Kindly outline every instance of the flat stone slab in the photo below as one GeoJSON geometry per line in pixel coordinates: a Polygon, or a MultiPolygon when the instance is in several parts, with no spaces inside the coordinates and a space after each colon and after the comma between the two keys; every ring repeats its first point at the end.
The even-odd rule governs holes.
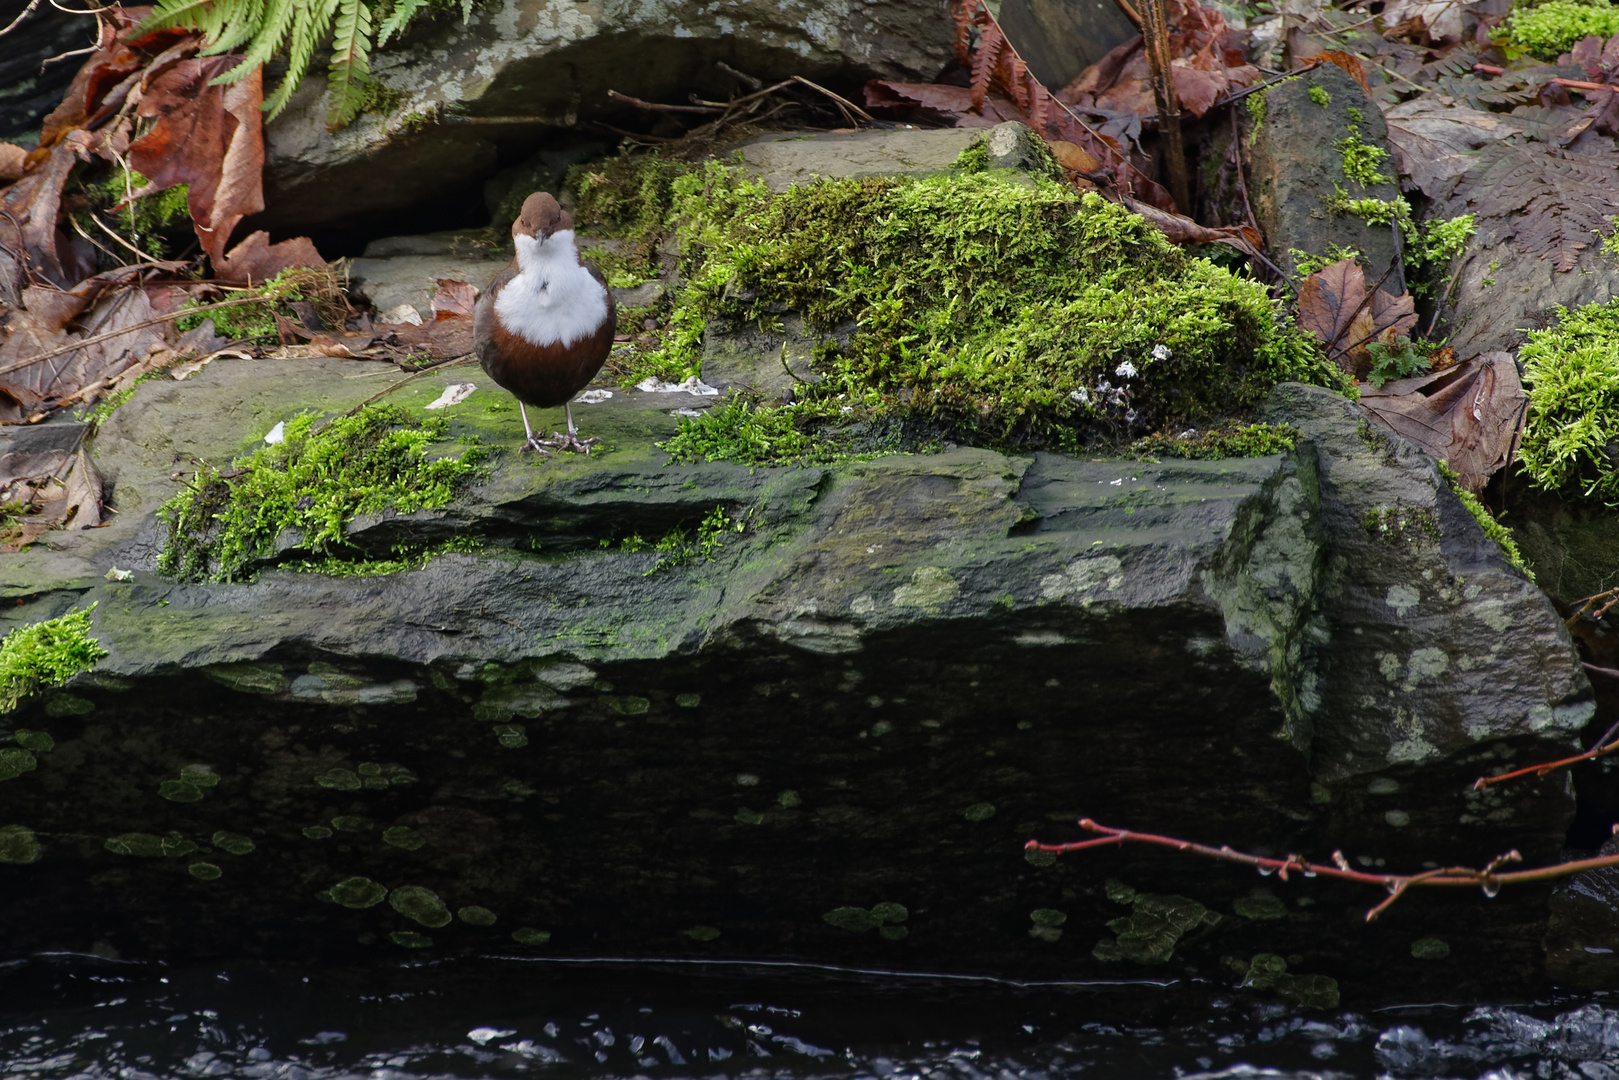
{"type": "Polygon", "coordinates": [[[962,151],[985,134],[981,129],[960,128],[952,129],[873,130],[845,133],[768,135],[741,146],[744,164],[761,174],[772,191],[784,191],[796,184],[805,184],[817,179],[833,179],[903,175],[917,176],[946,173],[962,151]]]}

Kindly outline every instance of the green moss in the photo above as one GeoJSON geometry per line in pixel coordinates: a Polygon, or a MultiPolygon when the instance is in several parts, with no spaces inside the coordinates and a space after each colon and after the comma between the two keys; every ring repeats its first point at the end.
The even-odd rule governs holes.
{"type": "Polygon", "coordinates": [[[1320,106],[1325,107],[1330,104],[1331,98],[1330,93],[1320,86],[1312,85],[1308,91],[1308,95],[1311,101],[1320,106]]]}
{"type": "Polygon", "coordinates": [[[1239,898],[1233,902],[1233,909],[1238,915],[1251,920],[1269,920],[1282,918],[1288,913],[1285,904],[1279,899],[1273,896],[1266,895],[1239,898]]]}
{"type": "MultiPolygon", "coordinates": [[[[659,556],[643,576],[650,576],[658,572],[696,561],[712,561],[727,536],[744,532],[747,525],[747,515],[735,513],[718,504],[698,522],[694,532],[684,525],[676,526],[654,544],[644,540],[638,535],[633,535],[620,542],[619,549],[628,552],[653,551],[659,556]]],[[[671,444],[666,443],[662,446],[667,449],[671,444]]],[[[604,548],[610,542],[603,541],[604,548]]]]}
{"type": "Polygon", "coordinates": [[[214,847],[233,855],[240,856],[248,854],[255,850],[256,845],[251,838],[241,835],[221,830],[213,834],[211,842],[214,847]]]}
{"type": "Polygon", "coordinates": [[[987,821],[995,815],[997,809],[992,803],[982,802],[970,805],[962,811],[962,817],[971,822],[980,822],[987,821]]]}
{"type": "Polygon", "coordinates": [[[655,169],[643,179],[666,185],[670,200],[638,198],[635,205],[667,207],[662,221],[681,240],[683,279],[658,360],[671,378],[697,371],[708,320],[771,326],[785,310],[799,312],[818,336],[815,367],[824,376],[787,409],[738,406],[693,422],[669,448],[683,459],[718,456],[754,464],[823,459],[850,448],[827,444],[827,430],[899,424],[910,438],[950,438],[992,445],[1071,446],[1114,433],[1115,427],[1247,408],[1283,378],[1343,386],[1343,379],[1300,334],[1277,327],[1276,308],[1262,286],[1180,252],[1139,218],[1093,195],[1082,196],[1042,177],[959,170],[948,176],[827,181],[776,195],[739,169],[712,163],[669,180],[655,169]],[[1140,372],[1127,409],[1084,398],[1125,363],[1140,372]]]}
{"type": "Polygon", "coordinates": [[[551,936],[551,932],[529,927],[522,927],[512,932],[512,938],[520,944],[534,946],[543,945],[549,942],[551,936]]]}
{"type": "Polygon", "coordinates": [[[450,912],[440,897],[431,890],[418,886],[405,886],[392,890],[388,895],[388,901],[391,907],[401,914],[430,928],[437,928],[448,924],[452,917],[450,912]]]}
{"type": "Polygon", "coordinates": [[[871,914],[880,921],[887,924],[896,924],[906,922],[909,914],[908,909],[903,905],[896,902],[881,902],[871,907],[871,914]]]}
{"type": "Polygon", "coordinates": [[[1293,259],[1296,273],[1301,278],[1318,271],[1326,266],[1347,259],[1358,261],[1363,260],[1363,253],[1357,249],[1330,243],[1326,255],[1317,255],[1295,248],[1290,248],[1287,254],[1293,259]]]}
{"type": "Polygon", "coordinates": [[[84,189],[89,202],[85,209],[72,212],[86,232],[104,242],[104,236],[96,226],[82,220],[86,211],[94,211],[101,215],[101,220],[131,243],[154,257],[162,258],[172,254],[171,242],[189,233],[188,185],[182,184],[135,199],[115,212],[113,207],[123,204],[127,196],[147,186],[149,182],[146,177],[132,170],[117,168],[104,179],[85,184],[84,189]]]}
{"type": "Polygon", "coordinates": [[[188,872],[194,877],[202,881],[211,881],[216,880],[222,876],[222,870],[215,864],[204,862],[199,862],[188,865],[188,872]]]}
{"type": "Polygon", "coordinates": [[[1451,951],[1450,946],[1443,940],[1433,937],[1425,937],[1411,943],[1410,952],[1413,958],[1426,960],[1437,959],[1443,959],[1449,956],[1451,951]]]}
{"type": "Polygon", "coordinates": [[[409,851],[417,850],[425,844],[425,839],[417,831],[405,826],[393,826],[383,831],[382,838],[385,843],[409,851]]]}
{"type": "MultiPolygon", "coordinates": [[[[1134,906],[1132,915],[1109,921],[1108,927],[1117,937],[1113,940],[1102,940],[1093,948],[1092,955],[1103,961],[1128,960],[1140,963],[1160,963],[1168,961],[1182,935],[1201,925],[1215,925],[1221,917],[1194,900],[1179,896],[1163,896],[1131,892],[1129,902],[1134,906]]],[[[1116,897],[1110,888],[1109,897],[1117,901],[1125,892],[1121,889],[1116,897]]]]}
{"type": "Polygon", "coordinates": [[[343,768],[334,768],[318,774],[314,778],[316,783],[322,787],[337,790],[359,790],[362,786],[361,778],[351,770],[343,768]]]}
{"type": "MultiPolygon", "coordinates": [[[[194,329],[206,320],[212,320],[216,333],[231,340],[248,340],[275,337],[278,332],[274,315],[295,316],[288,303],[316,299],[316,291],[325,272],[303,267],[285,269],[268,281],[240,295],[231,295],[229,299],[252,299],[258,302],[193,314],[181,314],[174,324],[182,332],[194,329]]],[[[203,301],[187,301],[181,309],[202,305],[203,301]]]]}
{"type": "Polygon", "coordinates": [[[1364,143],[1358,130],[1351,126],[1346,137],[1338,142],[1337,147],[1341,155],[1345,176],[1363,188],[1392,182],[1390,177],[1379,170],[1388,157],[1388,151],[1379,146],[1364,143]]]}
{"type": "Polygon", "coordinates": [[[22,749],[35,753],[47,753],[55,748],[55,740],[51,735],[45,732],[25,729],[16,729],[11,736],[22,749]]]}
{"type": "Polygon", "coordinates": [[[301,546],[329,559],[360,555],[345,542],[345,526],[357,514],[390,511],[402,514],[445,506],[481,473],[486,454],[475,446],[456,457],[429,458],[429,447],[444,437],[448,421],[437,417],[416,424],[401,407],[381,406],[336,419],[316,434],[314,416],[303,415],[286,424],[284,442],[261,448],[236,461],[227,473],[208,465],[199,470],[193,485],[160,508],[170,536],[159,558],[159,571],[186,581],[231,581],[251,578],[256,563],[270,557],[283,530],[294,529],[302,533],[301,546]]]}
{"type": "Polygon", "coordinates": [[[14,824],[0,827],[0,863],[24,865],[36,862],[41,858],[41,850],[34,832],[25,826],[14,824]]]}
{"type": "Polygon", "coordinates": [[[1524,558],[1510,530],[1495,519],[1477,496],[1461,485],[1459,476],[1443,461],[1439,461],[1437,467],[1452,491],[1478,522],[1486,535],[1497,544],[1508,563],[1531,581],[1535,580],[1533,571],[1524,558]]]}
{"type": "Polygon", "coordinates": [[[680,932],[695,942],[708,942],[718,939],[721,935],[721,931],[717,928],[705,925],[699,925],[680,932]]]}
{"type": "Polygon", "coordinates": [[[1030,919],[1036,926],[1059,927],[1065,924],[1067,917],[1066,913],[1053,909],[1036,909],[1030,913],[1030,919]]]}
{"type": "Polygon", "coordinates": [[[1258,127],[1264,123],[1268,112],[1267,91],[1262,90],[1248,95],[1245,100],[1245,106],[1255,130],[1249,135],[1250,143],[1257,132],[1258,127]]]}
{"type": "Polygon", "coordinates": [[[1296,975],[1288,973],[1286,960],[1278,955],[1261,953],[1254,956],[1250,963],[1243,985],[1248,988],[1272,991],[1285,1000],[1304,1008],[1325,1010],[1336,1008],[1339,1003],[1339,988],[1335,980],[1323,975],[1296,975]]]}
{"type": "Polygon", "coordinates": [[[78,673],[91,669],[96,662],[109,654],[89,634],[91,613],[96,605],[92,604],[89,608],[13,629],[0,640],[0,714],[12,711],[22,699],[43,689],[65,683],[78,673]]]}
{"type": "Polygon", "coordinates": [[[389,938],[396,944],[406,948],[424,948],[431,947],[432,943],[431,937],[414,931],[395,931],[390,933],[389,938]]]}
{"type": "Polygon", "coordinates": [[[1358,217],[1370,225],[1381,226],[1398,223],[1403,234],[1408,233],[1412,224],[1411,207],[1402,194],[1391,200],[1369,198],[1351,199],[1341,186],[1335,186],[1334,194],[1323,199],[1330,212],[1358,217]]]}
{"type": "Polygon", "coordinates": [[[778,795],[777,802],[781,807],[789,809],[797,807],[801,805],[803,800],[799,792],[789,789],[783,791],[778,795]]]}
{"type": "Polygon", "coordinates": [[[1058,859],[1055,852],[1031,848],[1025,848],[1025,861],[1036,867],[1048,867],[1054,865],[1058,859]]]}
{"type": "Polygon", "coordinates": [[[495,724],[493,730],[500,746],[507,749],[518,749],[528,745],[525,726],[521,724],[495,724]]]}
{"type": "Polygon", "coordinates": [[[1162,433],[1138,440],[1130,448],[1141,455],[1209,460],[1225,458],[1258,457],[1291,452],[1295,447],[1300,432],[1290,424],[1254,424],[1221,426],[1188,434],[1183,438],[1162,433]]]}
{"type": "Polygon", "coordinates": [[[1391,543],[1438,542],[1442,539],[1438,516],[1431,508],[1398,504],[1391,506],[1379,506],[1363,514],[1362,525],[1369,535],[1391,543]]]}
{"type": "Polygon", "coordinates": [[[882,920],[866,909],[850,906],[842,906],[822,914],[823,921],[835,927],[849,932],[862,933],[873,929],[882,924],[882,920]]]}
{"type": "Polygon", "coordinates": [[[1519,352],[1529,400],[1519,459],[1534,483],[1546,490],[1598,499],[1611,506],[1619,504],[1619,469],[1610,449],[1619,441],[1619,299],[1570,311],[1559,306],[1556,326],[1531,332],[1519,352]]]}
{"type": "Polygon", "coordinates": [[[34,771],[37,767],[37,759],[30,751],[19,749],[0,749],[0,781],[16,778],[26,772],[34,771]]]}
{"type": "Polygon", "coordinates": [[[57,693],[49,696],[46,702],[46,715],[51,717],[84,716],[94,712],[96,707],[93,701],[65,693],[57,693]]]}
{"type": "Polygon", "coordinates": [[[289,685],[280,665],[271,663],[237,663],[207,666],[201,669],[207,677],[231,689],[246,693],[273,695],[286,691],[289,685]]]}
{"type": "Polygon", "coordinates": [[[701,702],[701,695],[696,693],[682,693],[677,695],[674,700],[676,705],[683,708],[695,708],[699,706],[701,702]]]}
{"type": "Polygon", "coordinates": [[[469,905],[458,908],[457,915],[461,921],[469,925],[484,927],[495,925],[497,918],[496,914],[485,907],[474,905],[469,905]]]}
{"type": "Polygon", "coordinates": [[[459,537],[424,549],[409,545],[396,545],[393,552],[400,557],[389,559],[377,559],[330,557],[311,560],[289,560],[277,564],[277,569],[303,573],[314,573],[336,578],[378,577],[420,569],[433,559],[444,554],[482,551],[482,545],[473,537],[459,537]]]}
{"type": "Polygon", "coordinates": [[[321,825],[305,826],[301,831],[306,838],[314,840],[319,840],[328,838],[332,835],[332,831],[329,827],[321,825]]]}
{"type": "Polygon", "coordinates": [[[363,909],[372,907],[381,902],[388,893],[382,885],[366,877],[360,876],[353,876],[338,883],[327,890],[326,898],[342,906],[354,909],[363,909]]]}
{"type": "Polygon", "coordinates": [[[1609,38],[1619,33],[1619,6],[1601,3],[1587,4],[1558,0],[1548,0],[1531,8],[1520,5],[1507,17],[1504,27],[1512,43],[1542,60],[1555,61],[1559,55],[1572,49],[1573,45],[1588,35],[1609,38]]]}

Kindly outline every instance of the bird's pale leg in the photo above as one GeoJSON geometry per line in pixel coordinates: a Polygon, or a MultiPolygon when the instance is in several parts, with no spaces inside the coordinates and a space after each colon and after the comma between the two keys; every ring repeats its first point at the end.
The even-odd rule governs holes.
{"type": "Polygon", "coordinates": [[[598,436],[582,440],[577,437],[577,429],[571,414],[571,403],[565,403],[565,410],[568,428],[567,432],[554,432],[552,438],[544,442],[544,446],[575,452],[583,452],[588,456],[592,446],[602,441],[598,436]]]}
{"type": "Polygon", "coordinates": [[[519,400],[520,411],[525,429],[526,439],[523,448],[530,448],[546,456],[551,456],[552,452],[546,443],[535,435],[526,416],[526,406],[519,400]]]}

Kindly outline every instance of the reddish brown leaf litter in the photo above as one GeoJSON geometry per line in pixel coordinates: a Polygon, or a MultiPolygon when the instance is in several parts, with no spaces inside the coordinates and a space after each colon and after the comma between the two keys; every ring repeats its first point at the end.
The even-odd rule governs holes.
{"type": "Polygon", "coordinates": [[[50,409],[89,404],[132,383],[134,378],[198,353],[194,340],[182,352],[172,313],[189,299],[206,299],[212,284],[168,275],[190,264],[152,259],[128,248],[110,248],[69,217],[66,186],[75,166],[98,161],[139,173],[150,181],[128,198],[133,199],[186,183],[194,231],[219,283],[260,284],[290,266],[326,267],[312,243],[302,238],[274,244],[260,231],[229,247],[232,231],[243,218],[264,208],[261,179],[263,156],[260,72],[225,88],[209,82],[241,61],[235,57],[199,58],[200,36],[172,30],[143,34],[137,27],[146,10],[113,8],[99,12],[100,39],[58,107],[45,118],[38,147],[22,157],[0,148],[0,175],[13,181],[0,192],[0,303],[10,310],[0,351],[0,423],[42,418],[50,409]],[[97,274],[97,245],[134,262],[97,274]]]}
{"type": "Polygon", "coordinates": [[[1433,458],[1447,462],[1465,488],[1478,494],[1492,475],[1508,463],[1527,401],[1512,356],[1504,352],[1489,352],[1433,374],[1390,382],[1380,388],[1362,387],[1361,404],[1378,424],[1418,445],[1433,458]]]}
{"type": "Polygon", "coordinates": [[[1380,289],[1368,289],[1363,269],[1352,259],[1343,259],[1310,274],[1300,286],[1297,301],[1298,324],[1319,341],[1327,354],[1347,372],[1364,378],[1372,364],[1367,346],[1375,342],[1386,345],[1415,328],[1417,320],[1412,299],[1407,293],[1396,297],[1380,289]]]}

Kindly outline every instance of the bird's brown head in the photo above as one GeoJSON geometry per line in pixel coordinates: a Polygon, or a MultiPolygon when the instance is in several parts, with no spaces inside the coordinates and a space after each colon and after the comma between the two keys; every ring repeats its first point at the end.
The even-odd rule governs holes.
{"type": "Polygon", "coordinates": [[[511,229],[513,237],[526,236],[544,240],[559,231],[572,230],[573,223],[570,215],[560,207],[556,199],[548,192],[536,192],[527,197],[517,218],[513,223],[511,229]]]}

